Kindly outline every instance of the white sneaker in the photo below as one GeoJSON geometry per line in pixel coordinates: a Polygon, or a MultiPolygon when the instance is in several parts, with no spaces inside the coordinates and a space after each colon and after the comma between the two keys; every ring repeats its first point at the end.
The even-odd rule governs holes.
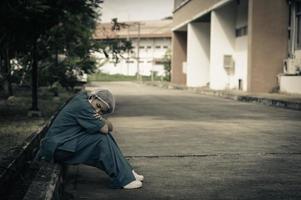
{"type": "Polygon", "coordinates": [[[144,176],[142,175],[137,174],[133,169],[132,172],[134,176],[136,179],[137,180],[142,182],[144,180],[144,176]]]}
{"type": "Polygon", "coordinates": [[[128,184],[122,187],[125,189],[132,189],[141,188],[142,186],[142,182],[137,180],[133,181],[128,184]]]}

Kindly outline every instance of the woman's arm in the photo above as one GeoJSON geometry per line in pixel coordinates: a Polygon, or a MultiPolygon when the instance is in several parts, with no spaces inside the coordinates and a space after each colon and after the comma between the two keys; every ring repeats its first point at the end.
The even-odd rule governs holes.
{"type": "Polygon", "coordinates": [[[106,119],[102,119],[105,121],[105,125],[101,127],[100,132],[104,134],[108,134],[108,133],[113,131],[113,127],[112,123],[108,120],[106,119]]]}

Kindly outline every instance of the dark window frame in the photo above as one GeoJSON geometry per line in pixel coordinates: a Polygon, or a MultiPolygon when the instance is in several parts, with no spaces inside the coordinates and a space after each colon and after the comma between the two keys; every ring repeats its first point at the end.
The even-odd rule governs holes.
{"type": "Polygon", "coordinates": [[[301,2],[297,2],[296,0],[295,5],[295,11],[296,9],[295,16],[295,23],[294,27],[296,32],[295,43],[296,50],[300,50],[301,48],[301,2]]]}
{"type": "Polygon", "coordinates": [[[235,35],[236,37],[240,37],[248,35],[248,26],[242,26],[244,27],[237,28],[235,31],[235,35]]]}

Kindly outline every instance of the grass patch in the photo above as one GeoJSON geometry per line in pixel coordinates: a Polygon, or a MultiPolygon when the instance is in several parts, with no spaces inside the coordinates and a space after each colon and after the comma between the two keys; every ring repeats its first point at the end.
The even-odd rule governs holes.
{"type": "MultiPolygon", "coordinates": [[[[113,75],[97,72],[99,73],[95,73],[88,76],[88,80],[89,82],[94,81],[102,81],[106,82],[111,81],[136,81],[137,79],[137,77],[135,76],[129,76],[118,74],[113,75]]],[[[149,81],[151,80],[151,76],[142,76],[142,80],[145,81],[149,81]]],[[[162,80],[160,76],[155,76],[154,79],[156,81],[162,80]]]]}
{"type": "Polygon", "coordinates": [[[72,92],[68,92],[64,90],[60,91],[59,98],[55,98],[51,92],[46,88],[39,88],[39,100],[38,102],[40,111],[42,112],[42,117],[28,117],[27,114],[31,106],[31,91],[27,89],[16,89],[15,92],[16,96],[8,100],[0,99],[0,157],[6,152],[11,149],[20,144],[22,144],[25,139],[34,132],[38,130],[51,116],[54,112],[70,98],[73,94],[72,92]]]}

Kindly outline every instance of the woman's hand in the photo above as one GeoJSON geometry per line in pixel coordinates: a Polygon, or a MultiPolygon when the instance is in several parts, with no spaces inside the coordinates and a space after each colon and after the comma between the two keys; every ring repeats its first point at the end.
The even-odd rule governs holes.
{"type": "Polygon", "coordinates": [[[104,134],[108,134],[108,133],[113,131],[113,127],[112,123],[108,120],[105,120],[105,124],[100,130],[100,132],[104,134]]]}
{"type": "Polygon", "coordinates": [[[105,125],[101,127],[100,132],[103,134],[108,134],[109,133],[108,126],[106,123],[105,125]]]}
{"type": "Polygon", "coordinates": [[[113,127],[112,123],[108,120],[106,120],[106,125],[107,123],[109,132],[112,132],[113,131],[113,127]]]}

